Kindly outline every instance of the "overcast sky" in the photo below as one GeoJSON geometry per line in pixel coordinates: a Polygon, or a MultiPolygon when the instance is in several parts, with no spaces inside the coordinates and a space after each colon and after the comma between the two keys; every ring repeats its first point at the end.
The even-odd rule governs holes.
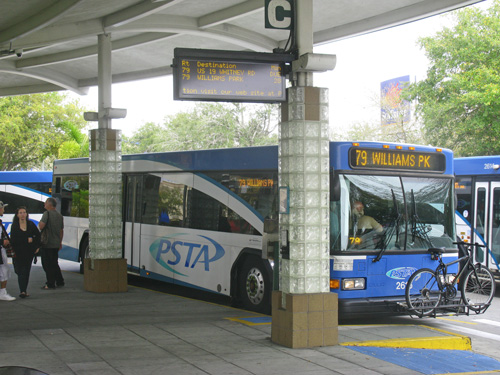
{"type": "MultiPolygon", "coordinates": [[[[357,122],[375,122],[381,117],[375,99],[379,96],[380,82],[409,74],[411,81],[425,79],[428,63],[423,51],[417,45],[418,38],[433,35],[444,27],[452,25],[451,17],[447,15],[440,15],[404,25],[316,47],[313,52],[337,55],[337,64],[334,70],[326,73],[315,74],[314,85],[320,87],[328,87],[330,91],[330,126],[344,129],[357,122]]],[[[114,108],[127,108],[127,118],[113,121],[113,128],[122,130],[125,135],[130,136],[142,125],[147,122],[163,123],[165,116],[174,114],[183,110],[187,110],[193,106],[193,102],[172,101],[173,88],[171,76],[113,85],[112,94],[112,104],[114,108]]],[[[91,88],[88,95],[79,97],[81,104],[90,110],[97,111],[97,88],[91,88]]],[[[491,4],[492,0],[487,0],[479,5],[483,10],[491,4]]],[[[79,96],[71,94],[74,98],[79,96]]]]}

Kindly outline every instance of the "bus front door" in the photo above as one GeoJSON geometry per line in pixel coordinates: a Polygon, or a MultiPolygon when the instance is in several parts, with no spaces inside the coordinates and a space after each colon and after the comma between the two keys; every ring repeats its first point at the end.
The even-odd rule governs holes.
{"type": "Polygon", "coordinates": [[[126,179],[124,186],[126,190],[125,193],[125,216],[124,235],[125,257],[127,259],[127,263],[131,271],[140,271],[140,233],[141,229],[142,213],[141,207],[142,205],[143,175],[128,175],[126,179]]]}
{"type": "Polygon", "coordinates": [[[491,182],[490,191],[490,196],[491,196],[489,208],[490,216],[489,227],[488,246],[490,253],[491,257],[487,257],[489,262],[489,268],[499,270],[500,252],[500,182],[491,182]]]}

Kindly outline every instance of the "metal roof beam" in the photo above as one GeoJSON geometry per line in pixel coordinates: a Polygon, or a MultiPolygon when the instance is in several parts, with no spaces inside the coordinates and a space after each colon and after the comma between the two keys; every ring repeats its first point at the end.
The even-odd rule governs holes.
{"type": "Polygon", "coordinates": [[[80,2],[82,0],[60,0],[44,10],[19,22],[15,25],[4,30],[0,31],[0,44],[10,42],[44,27],[56,21],[60,17],[80,2]]]}
{"type": "Polygon", "coordinates": [[[162,2],[158,2],[154,3],[150,1],[144,1],[140,3],[117,12],[109,15],[104,18],[103,23],[104,28],[106,29],[114,27],[118,27],[123,25],[137,20],[148,16],[180,3],[185,0],[163,0],[162,2]]]}
{"type": "Polygon", "coordinates": [[[206,28],[214,26],[254,13],[263,9],[263,4],[262,0],[249,0],[249,1],[214,12],[198,18],[197,23],[199,28],[206,28]]]}
{"type": "Polygon", "coordinates": [[[2,61],[0,64],[0,72],[1,72],[29,77],[49,83],[53,84],[64,89],[72,91],[80,95],[84,95],[88,92],[88,88],[80,88],[76,79],[47,68],[41,68],[26,70],[22,70],[16,69],[13,62],[9,61],[2,61]]]}
{"type": "Polygon", "coordinates": [[[46,84],[42,84],[22,86],[14,87],[0,88],[0,97],[8,96],[33,94],[40,93],[52,92],[57,91],[61,91],[66,90],[59,86],[52,84],[48,83],[46,84]]]}
{"type": "MultiPolygon", "coordinates": [[[[148,69],[139,71],[117,74],[112,75],[112,83],[119,83],[153,78],[170,75],[172,74],[172,68],[169,66],[164,66],[164,67],[153,69],[148,69]]],[[[78,85],[81,87],[97,86],[97,77],[92,78],[82,79],[78,81],[78,85]]]]}
{"type": "MultiPolygon", "coordinates": [[[[20,59],[16,61],[16,68],[27,68],[46,65],[85,58],[92,56],[97,55],[97,45],[87,47],[58,53],[56,53],[37,57],[20,59]]],[[[112,44],[112,50],[114,51],[161,40],[175,36],[175,34],[144,33],[133,37],[116,40],[112,44]]]]}
{"type": "Polygon", "coordinates": [[[33,48],[44,47],[48,45],[52,46],[59,43],[64,43],[68,41],[80,39],[86,37],[94,37],[99,34],[104,32],[102,25],[102,20],[97,19],[90,20],[81,22],[47,27],[40,31],[24,37],[19,40],[25,50],[33,48]]]}
{"type": "Polygon", "coordinates": [[[340,26],[327,29],[314,33],[313,40],[314,44],[319,44],[352,37],[381,30],[422,19],[422,13],[428,17],[447,12],[457,8],[457,4],[464,6],[470,5],[478,2],[478,0],[470,0],[466,2],[455,0],[442,0],[438,1],[432,0],[426,0],[407,7],[399,8],[389,12],[340,26]]]}
{"type": "Polygon", "coordinates": [[[157,32],[196,35],[217,40],[222,40],[235,45],[240,48],[244,48],[260,52],[269,52],[278,47],[278,43],[272,39],[260,34],[229,24],[223,24],[211,28],[205,29],[198,28],[196,19],[189,17],[158,15],[154,15],[144,19],[130,23],[125,26],[118,28],[119,31],[148,32],[157,32]]]}

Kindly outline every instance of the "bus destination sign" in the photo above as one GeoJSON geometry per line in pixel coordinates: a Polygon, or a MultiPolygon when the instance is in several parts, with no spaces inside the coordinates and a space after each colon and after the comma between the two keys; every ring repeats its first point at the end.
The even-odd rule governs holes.
{"type": "Polygon", "coordinates": [[[174,78],[174,100],[253,102],[280,102],[286,100],[284,66],[283,55],[245,52],[240,53],[227,51],[199,50],[176,48],[174,54],[173,74],[174,78]]]}
{"type": "Polygon", "coordinates": [[[410,151],[389,149],[365,148],[352,147],[349,151],[349,164],[352,169],[367,169],[409,171],[425,171],[443,173],[446,169],[446,158],[444,154],[440,153],[410,151]]]}

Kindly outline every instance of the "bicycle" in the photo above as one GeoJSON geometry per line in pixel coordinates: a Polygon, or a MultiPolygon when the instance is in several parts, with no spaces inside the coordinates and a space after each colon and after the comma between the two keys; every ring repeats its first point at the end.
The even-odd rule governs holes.
{"type": "Polygon", "coordinates": [[[454,308],[466,307],[477,313],[484,312],[488,308],[495,293],[496,284],[493,274],[485,267],[479,263],[473,265],[472,248],[485,247],[479,244],[453,243],[465,246],[466,255],[448,263],[443,262],[441,255],[445,252],[445,248],[428,248],[432,260],[439,260],[439,264],[435,270],[424,268],[418,270],[410,276],[405,291],[405,295],[408,311],[420,317],[432,315],[439,307],[454,308]],[[448,267],[459,262],[462,266],[457,274],[448,274],[448,267]],[[457,299],[457,283],[462,294],[457,299]],[[440,305],[443,299],[445,305],[440,305]],[[459,305],[461,300],[464,305],[459,305]]]}

